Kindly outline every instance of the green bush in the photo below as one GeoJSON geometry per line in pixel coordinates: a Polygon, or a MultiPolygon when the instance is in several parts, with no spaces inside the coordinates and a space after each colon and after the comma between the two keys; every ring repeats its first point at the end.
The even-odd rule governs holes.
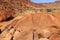
{"type": "Polygon", "coordinates": [[[51,9],[47,9],[47,12],[52,12],[52,10],[51,9]]]}

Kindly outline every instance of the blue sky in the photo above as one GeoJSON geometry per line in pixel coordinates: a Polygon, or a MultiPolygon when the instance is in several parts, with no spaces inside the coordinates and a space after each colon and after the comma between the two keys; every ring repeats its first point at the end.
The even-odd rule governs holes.
{"type": "Polygon", "coordinates": [[[57,1],[55,0],[30,0],[33,2],[37,3],[41,3],[52,2],[57,1]]]}

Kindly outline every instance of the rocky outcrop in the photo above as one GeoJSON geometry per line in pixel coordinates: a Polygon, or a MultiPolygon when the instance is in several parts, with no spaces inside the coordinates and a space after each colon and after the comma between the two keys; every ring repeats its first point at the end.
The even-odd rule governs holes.
{"type": "Polygon", "coordinates": [[[36,4],[29,1],[31,0],[0,0],[0,13],[1,17],[0,15],[0,21],[5,20],[12,16],[13,18],[15,14],[20,14],[24,12],[24,10],[27,10],[32,9],[36,7],[43,7],[43,5],[39,4],[41,5],[38,4],[34,5],[36,4]],[[8,15],[8,16],[7,17],[7,15],[8,15]]]}
{"type": "MultiPolygon", "coordinates": [[[[8,22],[7,21],[7,25],[5,21],[5,26],[2,25],[2,23],[0,23],[1,26],[0,29],[1,27],[0,32],[0,39],[3,40],[45,40],[43,39],[48,40],[60,40],[60,34],[59,36],[60,32],[59,33],[60,29],[60,20],[59,22],[60,19],[58,17],[58,15],[57,17],[58,13],[57,15],[54,14],[42,13],[39,13],[35,14],[29,14],[25,16],[20,16],[16,18],[13,18],[15,19],[8,22]]],[[[59,16],[60,16],[60,15],[59,15],[59,16]]]]}
{"type": "Polygon", "coordinates": [[[38,4],[34,3],[29,0],[0,0],[0,40],[60,40],[60,12],[51,12],[50,13],[51,10],[46,7],[48,7],[48,6],[45,5],[47,4],[38,4]],[[47,8],[47,9],[47,11],[50,11],[48,12],[46,12],[46,10],[45,11],[44,9],[46,9],[47,8]],[[42,12],[42,8],[44,10],[44,12],[43,10],[42,12]]]}
{"type": "Polygon", "coordinates": [[[0,18],[0,22],[7,19],[11,17],[14,17],[18,15],[22,15],[26,14],[27,11],[31,11],[36,13],[36,12],[40,11],[38,12],[60,12],[59,10],[60,8],[59,4],[60,4],[58,1],[57,1],[53,3],[48,3],[40,4],[34,3],[29,0],[0,0],[0,11],[1,9],[0,13],[1,17],[0,18]],[[8,15],[10,16],[7,16],[8,15]]]}

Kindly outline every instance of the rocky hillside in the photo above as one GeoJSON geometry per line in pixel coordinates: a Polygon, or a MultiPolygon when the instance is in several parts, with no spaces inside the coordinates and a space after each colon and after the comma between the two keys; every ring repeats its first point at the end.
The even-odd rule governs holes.
{"type": "Polygon", "coordinates": [[[15,17],[13,20],[6,22],[4,22],[0,23],[0,40],[60,40],[60,14],[55,13],[55,14],[42,13],[39,13],[35,14],[27,14],[29,15],[15,17]]]}
{"type": "Polygon", "coordinates": [[[59,4],[60,4],[60,1],[57,1],[53,3],[43,3],[43,4],[37,4],[37,3],[34,3],[29,0],[0,0],[0,9],[1,11],[0,11],[0,15],[1,15],[0,21],[2,21],[5,20],[9,18],[12,16],[13,17],[17,16],[17,15],[25,15],[25,14],[28,14],[30,12],[30,13],[33,12],[33,13],[39,13],[39,12],[51,12],[51,13],[54,13],[55,12],[56,13],[56,12],[60,12],[60,5],[59,4]],[[7,15],[9,15],[8,17],[7,15]],[[2,14],[1,13],[2,13],[2,14]],[[9,14],[8,14],[9,13],[9,14]]]}
{"type": "Polygon", "coordinates": [[[43,7],[43,5],[36,4],[35,6],[35,3],[33,3],[28,0],[0,0],[0,11],[1,9],[0,14],[1,16],[0,21],[5,20],[11,16],[13,17],[17,14],[23,14],[21,13],[25,14],[23,12],[27,11],[28,10],[35,9],[37,7],[43,7]],[[4,16],[2,19],[2,15],[4,16]],[[1,14],[1,13],[2,13],[3,14],[1,14]],[[10,16],[7,16],[8,15],[10,16]]]}
{"type": "Polygon", "coordinates": [[[53,11],[50,12],[60,12],[60,1],[55,1],[57,2],[49,3],[44,3],[43,5],[47,6],[46,7],[45,9],[49,9],[53,11]]]}
{"type": "Polygon", "coordinates": [[[57,1],[53,3],[46,3],[40,4],[34,3],[29,0],[0,0],[0,40],[60,40],[60,4],[59,6],[60,2],[60,1],[57,1]]]}

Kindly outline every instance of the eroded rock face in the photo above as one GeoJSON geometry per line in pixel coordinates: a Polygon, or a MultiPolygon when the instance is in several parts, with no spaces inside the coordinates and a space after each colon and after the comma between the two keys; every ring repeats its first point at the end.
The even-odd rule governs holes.
{"type": "Polygon", "coordinates": [[[55,34],[54,36],[53,34],[50,38],[50,40],[60,40],[60,35],[55,34]]]}
{"type": "Polygon", "coordinates": [[[0,11],[0,14],[1,16],[0,16],[0,22],[9,18],[9,17],[15,17],[16,15],[22,15],[22,14],[24,15],[27,14],[27,12],[32,13],[34,12],[34,13],[38,13],[38,12],[46,12],[49,11],[50,12],[51,11],[52,12],[53,11],[53,12],[57,10],[58,11],[60,12],[59,10],[60,8],[59,8],[60,6],[58,4],[60,4],[59,2],[54,2],[53,4],[52,3],[47,3],[47,4],[36,4],[36,3],[31,2],[30,0],[0,0],[0,9],[1,11],[0,11]],[[58,7],[55,6],[55,5],[58,5],[58,7]],[[50,8],[50,6],[53,8],[50,8]],[[51,6],[54,5],[53,7],[51,6]],[[49,5],[48,7],[47,5],[49,5]],[[57,8],[57,9],[54,9],[57,8]],[[50,4],[52,4],[50,5],[50,4]],[[54,8],[54,7],[56,7],[54,8]],[[55,10],[53,11],[53,10],[55,10]],[[8,15],[8,16],[7,16],[8,15]]]}
{"type": "Polygon", "coordinates": [[[0,0],[0,4],[1,2],[0,6],[0,40],[60,40],[60,12],[58,13],[52,13],[54,14],[45,12],[41,12],[38,10],[26,10],[29,9],[34,9],[46,7],[43,5],[33,3],[28,0],[0,0]],[[12,17],[13,17],[15,18],[9,21],[1,22],[1,21],[8,20],[12,17]],[[22,14],[25,14],[26,12],[26,15],[22,16],[22,14]],[[15,17],[16,13],[18,16],[15,17]]]}
{"type": "Polygon", "coordinates": [[[18,17],[17,18],[14,18],[15,19],[8,22],[7,23],[5,22],[6,24],[4,24],[5,26],[2,25],[3,23],[0,23],[1,26],[0,28],[1,30],[0,30],[0,38],[1,40],[60,40],[59,36],[60,36],[60,26],[59,23],[60,23],[60,21],[59,21],[60,19],[59,18],[57,18],[57,15],[54,14],[48,14],[48,13],[37,13],[37,14],[28,14],[28,15],[22,17],[22,16],[20,16],[21,18],[18,17]],[[8,24],[7,26],[6,24],[8,24]],[[53,16],[54,15],[54,16],[53,16]],[[54,17],[55,16],[55,17],[54,17]],[[8,23],[9,23],[9,24],[8,23]]]}
{"type": "Polygon", "coordinates": [[[14,17],[14,13],[10,10],[4,11],[6,10],[0,10],[0,22],[5,20],[9,20],[9,18],[13,18],[14,17]]]}
{"type": "Polygon", "coordinates": [[[43,5],[39,4],[41,5],[36,4],[35,6],[35,3],[33,3],[28,0],[0,0],[0,22],[9,18],[9,17],[13,17],[17,14],[18,15],[22,13],[25,14],[23,13],[25,10],[32,9],[34,7],[43,7],[43,5]]]}

